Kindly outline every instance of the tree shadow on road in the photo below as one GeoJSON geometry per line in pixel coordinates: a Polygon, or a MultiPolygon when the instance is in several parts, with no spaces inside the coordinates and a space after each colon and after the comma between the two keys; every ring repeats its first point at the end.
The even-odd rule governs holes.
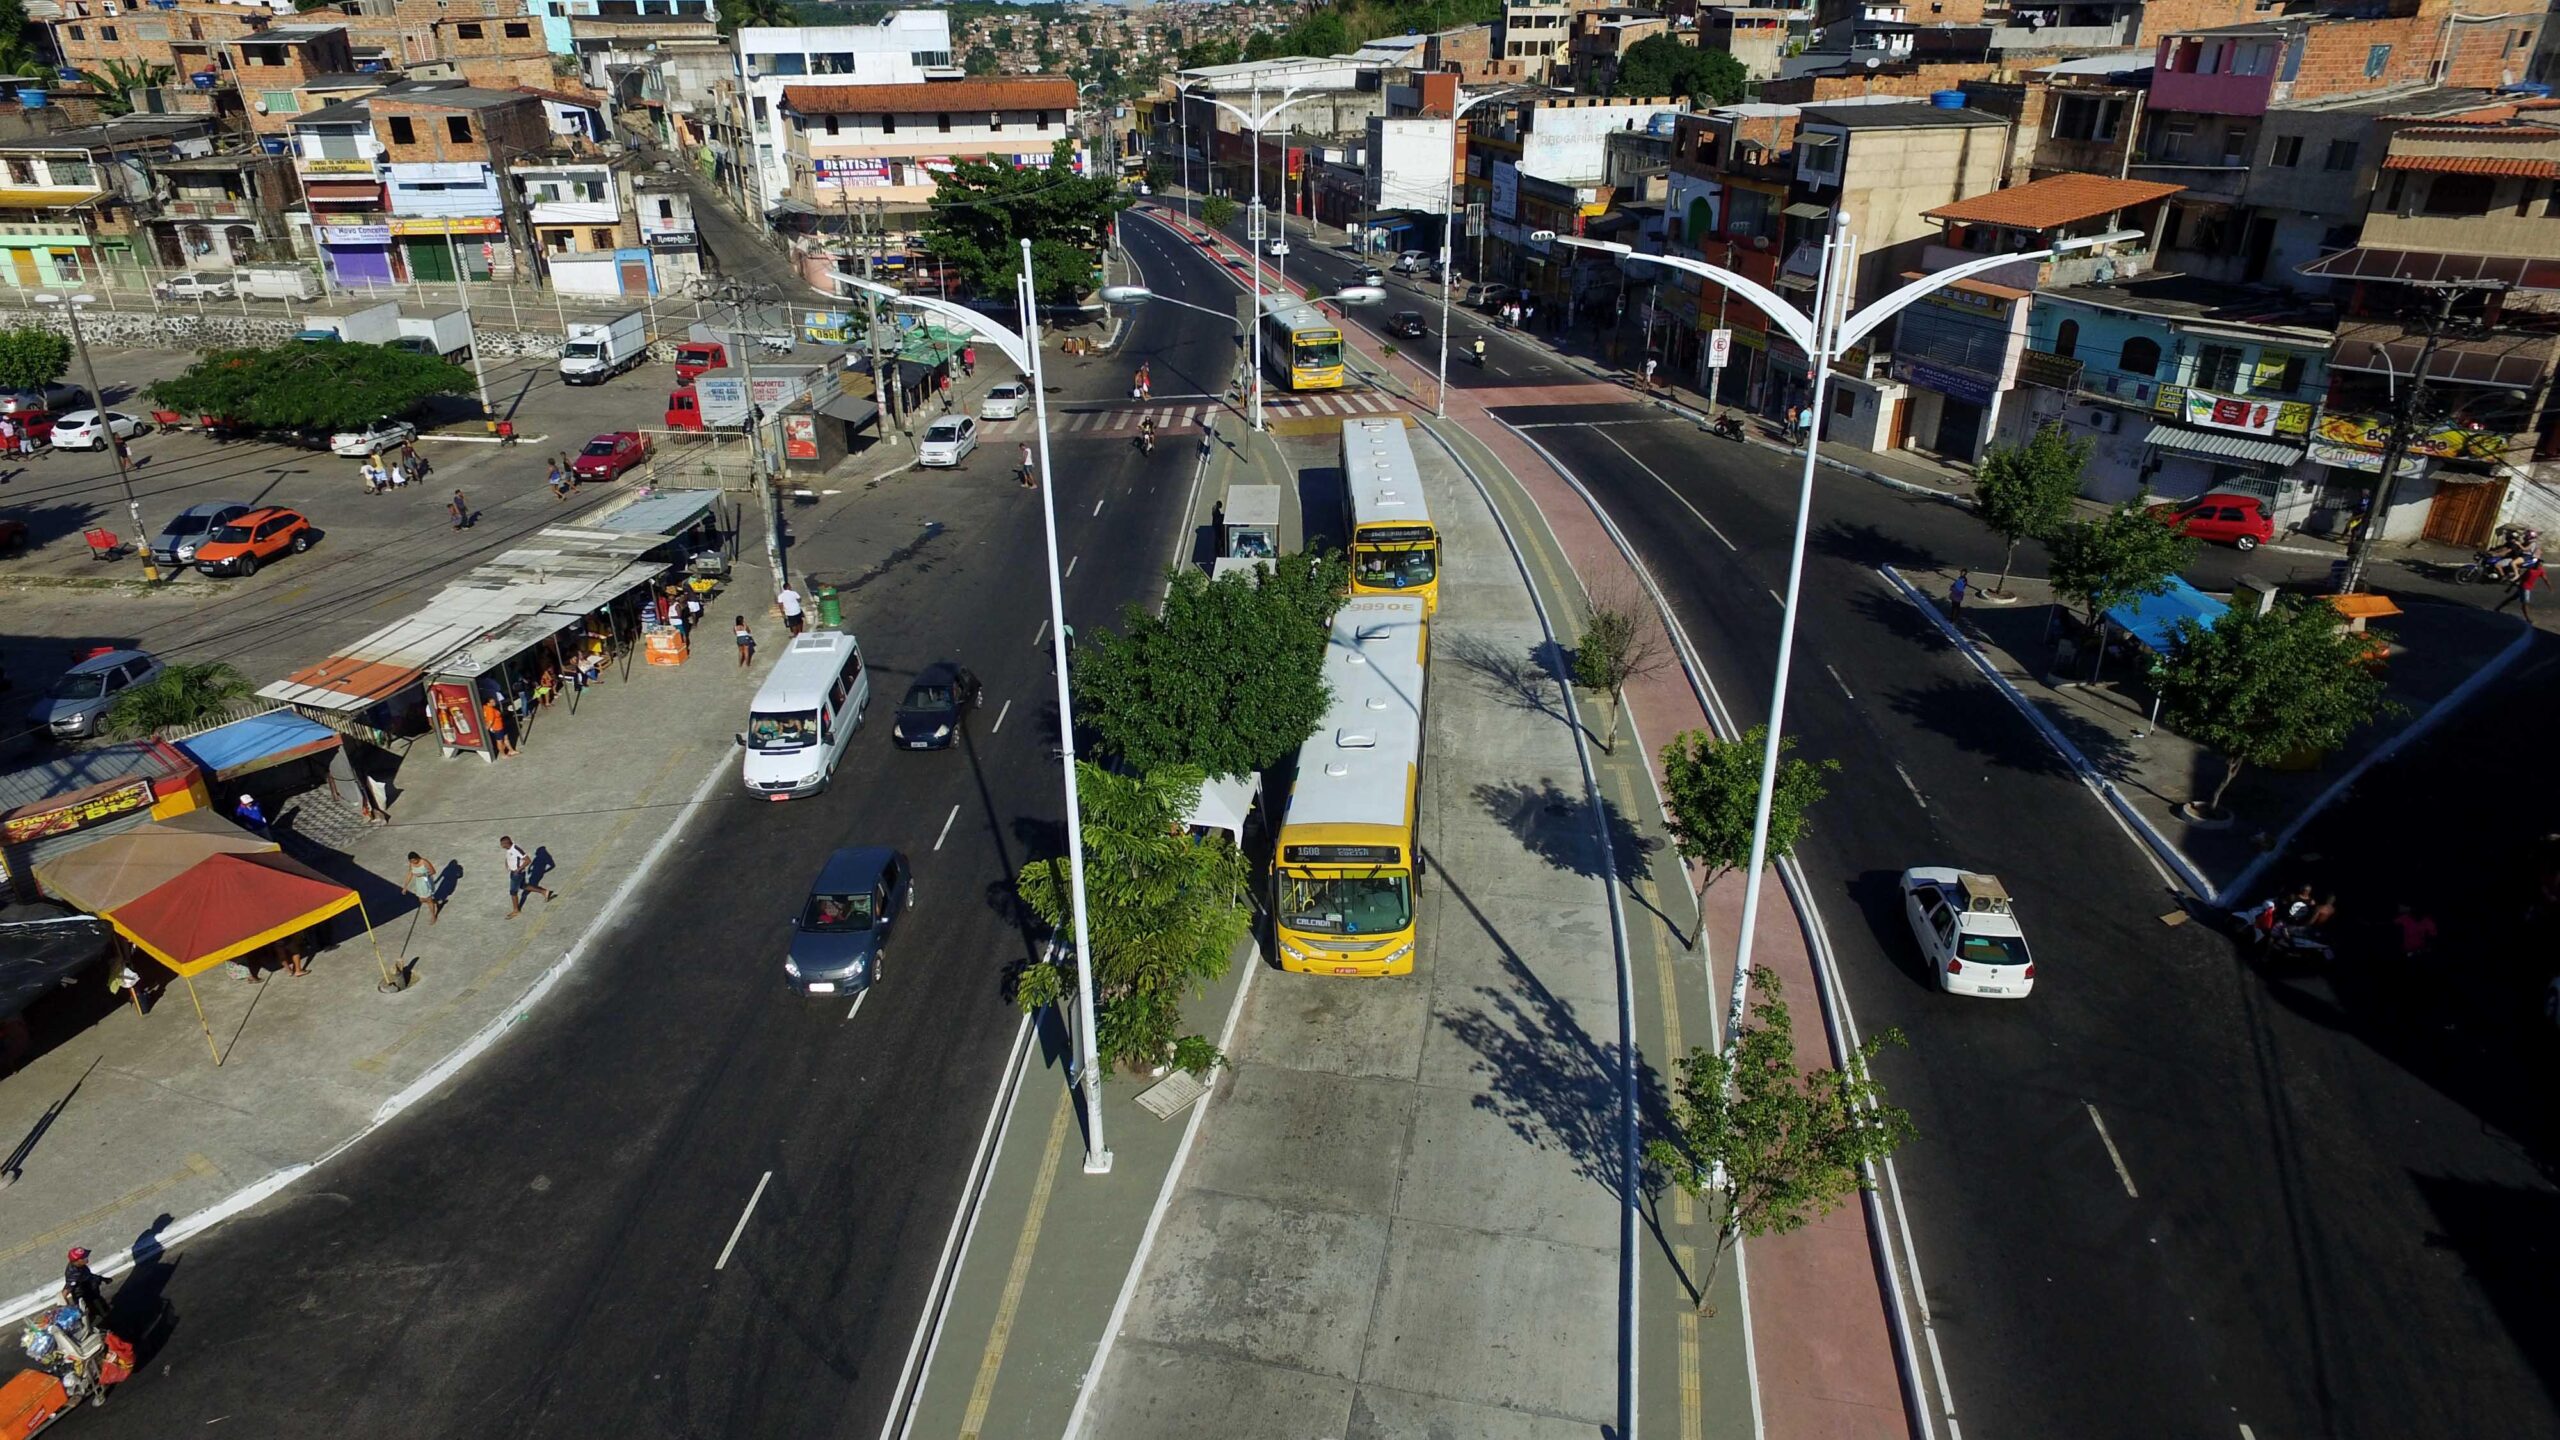
{"type": "Polygon", "coordinates": [[[1880,526],[1835,519],[1822,525],[1808,536],[1809,546],[1816,552],[1871,568],[1888,565],[1904,570],[1935,568],[1940,562],[1935,554],[1880,526]]]}
{"type": "Polygon", "coordinates": [[[1560,676],[1566,673],[1567,658],[1562,647],[1545,640],[1522,652],[1509,650],[1470,633],[1443,640],[1437,653],[1487,680],[1495,697],[1512,708],[1540,715],[1572,728],[1574,720],[1566,708],[1560,676]]]}
{"type": "Polygon", "coordinates": [[[1566,793],[1549,777],[1532,784],[1518,781],[1477,785],[1472,792],[1477,803],[1516,837],[1523,847],[1555,869],[1579,876],[1613,882],[1677,936],[1679,928],[1646,897],[1639,884],[1651,874],[1651,858],[1663,843],[1646,834],[1613,803],[1602,796],[1596,809],[1582,797],[1566,793]],[[1599,842],[1604,833],[1608,843],[1605,852],[1599,842]]]}

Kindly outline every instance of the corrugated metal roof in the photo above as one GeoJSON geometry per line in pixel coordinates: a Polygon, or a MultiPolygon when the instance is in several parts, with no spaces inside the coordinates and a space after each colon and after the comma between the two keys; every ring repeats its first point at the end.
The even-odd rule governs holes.
{"type": "Polygon", "coordinates": [[[2302,459],[2303,447],[2286,445],[2249,436],[2190,428],[2166,422],[2156,422],[2143,438],[2144,445],[2214,458],[2234,459],[2276,465],[2289,465],[2302,459]]]}
{"type": "Polygon", "coordinates": [[[667,490],[638,498],[608,514],[584,520],[587,527],[616,534],[670,536],[686,528],[707,515],[720,494],[712,490],[667,490]]]}

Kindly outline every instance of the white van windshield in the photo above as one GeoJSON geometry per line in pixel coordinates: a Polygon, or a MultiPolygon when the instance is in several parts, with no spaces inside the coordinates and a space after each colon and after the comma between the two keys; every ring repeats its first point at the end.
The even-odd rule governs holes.
{"type": "Polygon", "coordinates": [[[819,721],[815,711],[757,712],[751,715],[747,735],[749,748],[761,751],[790,751],[817,743],[819,739],[819,721]]]}

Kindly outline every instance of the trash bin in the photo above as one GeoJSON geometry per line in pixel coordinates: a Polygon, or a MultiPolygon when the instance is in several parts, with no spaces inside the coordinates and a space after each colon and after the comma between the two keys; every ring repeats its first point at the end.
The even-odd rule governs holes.
{"type": "Polygon", "coordinates": [[[833,583],[810,577],[809,583],[818,608],[819,619],[824,626],[833,629],[841,629],[843,624],[842,606],[837,587],[833,583]]]}

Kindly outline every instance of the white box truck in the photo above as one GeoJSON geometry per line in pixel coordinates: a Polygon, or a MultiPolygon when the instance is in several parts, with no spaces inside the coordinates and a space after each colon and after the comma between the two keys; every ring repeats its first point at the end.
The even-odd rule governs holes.
{"type": "Polygon", "coordinates": [[[248,267],[238,270],[233,279],[235,292],[257,298],[276,298],[300,301],[318,297],[323,292],[317,279],[309,270],[293,266],[248,267]]]}
{"type": "Polygon", "coordinates": [[[595,384],[642,364],[647,355],[646,312],[635,310],[602,324],[578,322],[569,324],[558,370],[566,382],[575,385],[595,384]]]}
{"type": "Polygon", "coordinates": [[[474,332],[470,313],[462,308],[421,315],[403,314],[398,317],[399,335],[390,343],[425,354],[439,356],[455,363],[468,362],[474,343],[474,332]]]}
{"type": "Polygon", "coordinates": [[[385,302],[357,309],[335,312],[307,312],[303,318],[303,327],[295,339],[326,342],[330,337],[348,343],[386,343],[400,335],[400,311],[396,302],[385,302]]]}

